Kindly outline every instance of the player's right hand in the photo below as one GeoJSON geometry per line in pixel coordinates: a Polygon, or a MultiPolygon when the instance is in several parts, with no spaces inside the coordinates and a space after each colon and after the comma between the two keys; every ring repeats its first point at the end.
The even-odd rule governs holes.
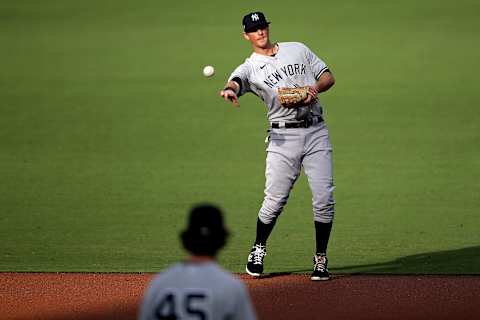
{"type": "Polygon", "coordinates": [[[237,96],[233,90],[221,90],[219,95],[223,97],[225,101],[230,100],[234,106],[239,107],[240,105],[238,101],[238,97],[237,96]]]}
{"type": "Polygon", "coordinates": [[[305,99],[305,104],[309,104],[315,102],[317,99],[318,91],[315,86],[309,86],[308,89],[308,96],[306,100],[305,99]]]}

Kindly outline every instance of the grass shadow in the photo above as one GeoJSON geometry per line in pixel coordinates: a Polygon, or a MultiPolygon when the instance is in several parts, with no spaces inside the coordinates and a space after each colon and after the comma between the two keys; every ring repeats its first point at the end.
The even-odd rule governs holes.
{"type": "MultiPolygon", "coordinates": [[[[480,275],[480,246],[474,246],[460,249],[423,253],[397,258],[393,260],[380,263],[365,264],[361,265],[330,266],[330,272],[334,274],[430,274],[451,274],[480,275]]],[[[307,269],[290,270],[279,272],[265,273],[260,279],[287,276],[298,273],[307,273],[312,271],[312,269],[307,269]]]]}
{"type": "Polygon", "coordinates": [[[397,274],[480,274],[480,246],[474,246],[460,249],[425,253],[402,257],[389,261],[381,263],[358,265],[351,265],[329,268],[332,273],[374,273],[397,274]]]}

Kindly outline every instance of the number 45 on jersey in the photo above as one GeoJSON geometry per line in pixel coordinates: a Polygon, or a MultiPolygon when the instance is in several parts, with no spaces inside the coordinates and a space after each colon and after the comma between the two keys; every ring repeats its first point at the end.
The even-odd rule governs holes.
{"type": "Polygon", "coordinates": [[[162,320],[191,319],[206,320],[211,319],[210,314],[210,305],[207,292],[199,289],[195,290],[183,291],[172,290],[167,292],[160,297],[155,309],[155,319],[162,320]]]}

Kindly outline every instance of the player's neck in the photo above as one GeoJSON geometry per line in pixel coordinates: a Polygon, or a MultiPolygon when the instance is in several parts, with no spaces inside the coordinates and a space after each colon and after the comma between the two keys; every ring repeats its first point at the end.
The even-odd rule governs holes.
{"type": "Polygon", "coordinates": [[[276,43],[274,44],[270,43],[272,42],[267,42],[269,43],[264,47],[253,47],[254,52],[261,55],[271,56],[275,55],[278,51],[278,47],[276,43]]]}
{"type": "Polygon", "coordinates": [[[205,256],[191,255],[187,261],[187,262],[194,263],[201,263],[213,261],[215,260],[214,257],[209,256],[205,256]]]}

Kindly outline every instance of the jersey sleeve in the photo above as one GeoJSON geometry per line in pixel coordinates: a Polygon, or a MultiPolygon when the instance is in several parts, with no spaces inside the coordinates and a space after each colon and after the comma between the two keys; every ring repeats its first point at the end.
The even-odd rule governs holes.
{"type": "Polygon", "coordinates": [[[236,294],[236,301],[235,310],[232,320],[256,320],[256,314],[252,305],[248,291],[243,283],[239,283],[238,288],[236,294]]]}
{"type": "Polygon", "coordinates": [[[307,47],[305,46],[306,53],[306,57],[307,61],[310,65],[314,74],[315,79],[318,80],[323,73],[328,70],[328,67],[324,61],[322,60],[314,53],[307,47]]]}
{"type": "Polygon", "coordinates": [[[154,289],[152,285],[150,284],[146,291],[145,289],[143,300],[140,306],[138,313],[138,319],[141,320],[150,320],[153,308],[154,289]]]}
{"type": "Polygon", "coordinates": [[[248,64],[247,63],[243,63],[243,64],[237,67],[233,72],[228,79],[228,81],[232,81],[234,79],[240,82],[240,90],[238,94],[237,95],[238,97],[246,93],[251,91],[249,82],[250,68],[248,64]]]}

